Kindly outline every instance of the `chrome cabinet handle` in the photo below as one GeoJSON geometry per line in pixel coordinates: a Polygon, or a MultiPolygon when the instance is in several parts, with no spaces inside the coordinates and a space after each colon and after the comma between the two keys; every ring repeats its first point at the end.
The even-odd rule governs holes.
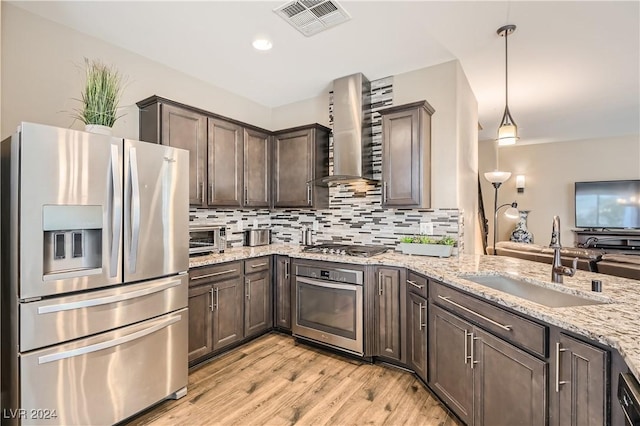
{"type": "Polygon", "coordinates": [[[285,260],[285,280],[288,280],[290,276],[289,263],[288,259],[286,262],[285,260]]]}
{"type": "Polygon", "coordinates": [[[251,286],[251,280],[247,278],[246,281],[246,297],[249,301],[250,300],[251,286]]]}
{"type": "Polygon", "coordinates": [[[132,341],[136,340],[155,332],[167,327],[172,324],[182,320],[182,315],[177,315],[160,323],[139,331],[132,333],[128,335],[107,341],[66,351],[42,356],[38,358],[38,364],[42,364],[84,355],[106,349],[132,341]]]}
{"type": "Polygon", "coordinates": [[[383,294],[383,289],[382,278],[383,280],[382,272],[379,272],[378,275],[378,294],[381,295],[383,294]]]}
{"type": "Polygon", "coordinates": [[[474,341],[479,339],[476,337],[474,337],[474,333],[473,332],[469,334],[470,336],[470,360],[472,370],[475,367],[473,366],[479,362],[475,360],[474,353],[474,341]]]}
{"type": "Polygon", "coordinates": [[[232,270],[227,270],[225,271],[208,274],[203,275],[194,277],[191,278],[192,281],[197,280],[203,279],[207,278],[221,275],[226,274],[232,273],[238,271],[235,269],[230,269],[232,270]]]}
{"type": "Polygon", "coordinates": [[[205,205],[205,194],[204,183],[202,182],[200,182],[200,196],[201,204],[205,205]]]}
{"type": "Polygon", "coordinates": [[[504,325],[497,322],[483,315],[476,312],[457,303],[451,300],[448,296],[446,297],[439,295],[438,294],[438,298],[447,302],[465,311],[493,324],[506,331],[512,331],[512,325],[504,325]]]}
{"type": "Polygon", "coordinates": [[[311,186],[308,182],[307,185],[307,204],[310,205],[311,205],[311,186]]]}
{"type": "Polygon", "coordinates": [[[385,181],[383,182],[382,193],[382,203],[385,204],[386,204],[387,200],[387,182],[385,181]]]}
{"type": "Polygon", "coordinates": [[[560,378],[560,358],[561,352],[565,352],[567,350],[562,348],[560,342],[556,342],[556,360],[555,373],[556,377],[555,388],[556,393],[558,393],[560,389],[560,385],[563,385],[567,383],[567,381],[561,381],[560,378]]]}
{"type": "Polygon", "coordinates": [[[423,317],[422,313],[423,307],[422,303],[419,303],[419,319],[418,323],[419,327],[418,330],[423,330],[421,329],[425,326],[422,321],[423,321],[423,317]]]}
{"type": "Polygon", "coordinates": [[[209,290],[210,296],[210,309],[213,313],[214,307],[214,289],[213,287],[209,290]]]}
{"type": "Polygon", "coordinates": [[[112,215],[113,220],[111,246],[110,269],[110,276],[114,278],[117,274],[118,264],[118,259],[122,222],[122,191],[121,174],[118,167],[120,162],[118,149],[118,145],[111,145],[111,165],[113,198],[112,215]]]}
{"type": "Polygon", "coordinates": [[[247,204],[248,202],[248,187],[245,187],[244,190],[244,204],[247,204]]]}
{"type": "Polygon", "coordinates": [[[419,289],[425,288],[424,287],[424,285],[419,285],[413,281],[407,279],[406,282],[410,284],[419,289]]]}
{"type": "Polygon", "coordinates": [[[268,264],[266,261],[265,263],[255,264],[256,265],[251,265],[251,268],[256,268],[265,266],[269,265],[268,264]]]}
{"type": "Polygon", "coordinates": [[[468,337],[471,335],[465,328],[464,333],[464,363],[467,364],[470,358],[469,356],[468,341],[468,337]]]}
{"type": "Polygon", "coordinates": [[[217,287],[215,287],[215,304],[214,306],[216,310],[218,309],[219,305],[219,288],[217,287]]]}
{"type": "Polygon", "coordinates": [[[139,238],[140,224],[141,214],[139,177],[138,172],[136,148],[131,147],[130,150],[130,157],[131,189],[131,234],[131,241],[129,257],[130,261],[130,272],[135,273],[136,269],[139,238]]]}

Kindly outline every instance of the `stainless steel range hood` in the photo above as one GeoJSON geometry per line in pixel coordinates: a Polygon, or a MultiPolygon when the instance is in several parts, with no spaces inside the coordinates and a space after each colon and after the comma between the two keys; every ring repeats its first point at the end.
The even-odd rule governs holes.
{"type": "Polygon", "coordinates": [[[333,175],[321,179],[322,183],[328,184],[362,180],[373,181],[373,159],[371,129],[371,109],[370,82],[361,72],[334,80],[333,85],[333,148],[334,162],[333,175]]]}

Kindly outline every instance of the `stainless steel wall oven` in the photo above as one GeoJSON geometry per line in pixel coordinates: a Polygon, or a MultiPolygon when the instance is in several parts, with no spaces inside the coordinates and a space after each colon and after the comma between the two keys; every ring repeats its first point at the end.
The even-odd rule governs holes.
{"type": "Polygon", "coordinates": [[[295,283],[292,289],[293,297],[294,320],[292,326],[294,336],[328,345],[360,356],[364,356],[363,321],[363,296],[364,270],[347,269],[331,265],[326,266],[321,264],[294,264],[295,283]]]}

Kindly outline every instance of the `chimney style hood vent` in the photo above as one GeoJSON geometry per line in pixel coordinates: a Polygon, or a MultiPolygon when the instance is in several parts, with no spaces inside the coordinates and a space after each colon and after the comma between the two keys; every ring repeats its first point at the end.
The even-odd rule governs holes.
{"type": "Polygon", "coordinates": [[[334,80],[333,85],[333,158],[334,162],[333,175],[320,179],[321,182],[326,184],[365,180],[374,182],[373,175],[373,151],[372,146],[370,81],[362,74],[358,73],[334,80]]]}

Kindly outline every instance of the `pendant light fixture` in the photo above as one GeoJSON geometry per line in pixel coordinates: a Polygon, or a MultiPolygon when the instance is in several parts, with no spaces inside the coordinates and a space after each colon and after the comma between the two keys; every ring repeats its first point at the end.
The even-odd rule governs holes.
{"type": "Polygon", "coordinates": [[[500,27],[496,33],[505,39],[505,109],[498,132],[498,145],[511,145],[515,144],[518,138],[517,133],[517,126],[510,113],[508,105],[508,35],[512,34],[516,29],[516,25],[507,25],[500,27]]]}

